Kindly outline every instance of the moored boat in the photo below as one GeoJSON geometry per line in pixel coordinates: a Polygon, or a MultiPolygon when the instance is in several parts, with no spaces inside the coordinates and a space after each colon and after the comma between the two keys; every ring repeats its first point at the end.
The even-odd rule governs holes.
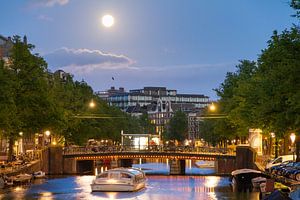
{"type": "Polygon", "coordinates": [[[99,191],[136,191],[141,189],[145,187],[146,183],[146,180],[145,173],[141,170],[134,168],[114,168],[116,169],[107,170],[96,176],[91,185],[91,188],[92,192],[99,191]]]}
{"type": "Polygon", "coordinates": [[[244,168],[246,169],[240,169],[236,170],[231,173],[232,177],[232,185],[234,190],[241,191],[248,191],[246,190],[252,191],[253,187],[253,182],[251,181],[254,179],[254,184],[257,180],[259,183],[259,179],[256,179],[253,178],[262,177],[260,178],[268,177],[268,175],[262,173],[261,171],[250,169],[244,168]]]}
{"type": "Polygon", "coordinates": [[[41,171],[36,171],[38,172],[34,172],[33,175],[34,178],[45,178],[46,176],[45,172],[41,171]]]}
{"type": "Polygon", "coordinates": [[[19,175],[12,177],[13,183],[14,184],[23,184],[30,183],[32,179],[32,175],[28,174],[19,174],[19,175]]]}

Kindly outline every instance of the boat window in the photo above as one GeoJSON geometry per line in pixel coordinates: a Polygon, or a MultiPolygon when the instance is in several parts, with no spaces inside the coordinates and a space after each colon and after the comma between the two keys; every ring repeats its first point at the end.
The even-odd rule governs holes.
{"type": "Polygon", "coordinates": [[[99,178],[107,178],[108,177],[108,173],[101,173],[103,174],[99,174],[98,177],[99,178]]]}
{"type": "Polygon", "coordinates": [[[118,179],[119,178],[119,174],[117,173],[110,173],[110,179],[118,179]]]}
{"type": "Polygon", "coordinates": [[[121,178],[126,178],[130,179],[131,177],[131,175],[126,173],[121,173],[121,178]]]}

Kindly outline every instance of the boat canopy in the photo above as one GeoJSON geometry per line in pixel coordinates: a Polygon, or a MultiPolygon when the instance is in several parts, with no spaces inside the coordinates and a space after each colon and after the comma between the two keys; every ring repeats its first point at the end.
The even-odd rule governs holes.
{"type": "Polygon", "coordinates": [[[244,168],[246,169],[240,169],[233,171],[232,171],[231,175],[234,176],[241,174],[248,173],[263,173],[261,171],[250,169],[244,168]]]}

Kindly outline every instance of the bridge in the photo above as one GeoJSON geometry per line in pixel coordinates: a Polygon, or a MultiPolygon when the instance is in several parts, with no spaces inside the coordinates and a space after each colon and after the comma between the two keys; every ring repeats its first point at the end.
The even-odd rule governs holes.
{"type": "Polygon", "coordinates": [[[233,169],[228,165],[234,165],[235,157],[235,153],[224,148],[218,148],[200,147],[196,148],[185,146],[174,146],[170,147],[166,146],[159,146],[145,147],[139,146],[138,148],[131,146],[103,146],[101,147],[78,147],[64,148],[63,155],[64,159],[70,162],[69,166],[73,166],[72,171],[77,173],[83,170],[93,170],[93,167],[85,167],[95,165],[99,161],[109,161],[111,167],[131,167],[133,163],[138,163],[142,159],[158,159],[170,163],[170,174],[184,174],[185,164],[185,160],[202,160],[215,161],[216,170],[220,172],[220,169],[233,169]],[[225,162],[227,166],[223,166],[225,162]]]}
{"type": "Polygon", "coordinates": [[[63,153],[64,157],[73,157],[79,160],[102,159],[114,159],[118,158],[122,159],[147,158],[153,158],[176,159],[180,159],[203,160],[215,160],[220,157],[225,158],[235,158],[235,152],[229,150],[225,148],[221,148],[201,147],[195,148],[183,146],[178,146],[170,148],[162,146],[148,149],[144,148],[133,148],[130,146],[123,147],[117,146],[108,146],[106,147],[97,147],[99,148],[91,147],[90,148],[84,147],[77,147],[65,148],[63,153]]]}
{"type": "Polygon", "coordinates": [[[204,160],[215,161],[215,169],[216,173],[221,174],[229,173],[237,168],[238,163],[244,164],[249,162],[253,156],[243,153],[241,155],[237,155],[238,153],[222,148],[213,148],[203,147],[199,148],[181,147],[183,146],[169,148],[161,146],[153,148],[137,148],[121,146],[91,147],[65,147],[65,148],[54,146],[48,148],[45,158],[48,168],[44,171],[48,171],[49,174],[80,174],[88,171],[93,172],[99,163],[107,163],[111,168],[118,167],[129,167],[143,159],[153,159],[168,162],[170,166],[170,174],[184,174],[185,164],[185,160],[204,160]],[[237,157],[243,160],[242,161],[238,161],[237,157]]]}

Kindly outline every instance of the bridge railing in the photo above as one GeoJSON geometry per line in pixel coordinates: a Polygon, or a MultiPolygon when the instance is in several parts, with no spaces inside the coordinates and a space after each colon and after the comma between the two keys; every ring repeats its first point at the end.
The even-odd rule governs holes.
{"type": "Polygon", "coordinates": [[[223,148],[205,147],[178,146],[164,146],[160,145],[142,146],[128,146],[122,145],[124,146],[106,146],[78,147],[65,147],[64,150],[64,155],[85,154],[117,153],[118,152],[165,152],[180,153],[187,153],[208,154],[218,154],[235,155],[235,151],[234,153],[232,149],[223,148]]]}

